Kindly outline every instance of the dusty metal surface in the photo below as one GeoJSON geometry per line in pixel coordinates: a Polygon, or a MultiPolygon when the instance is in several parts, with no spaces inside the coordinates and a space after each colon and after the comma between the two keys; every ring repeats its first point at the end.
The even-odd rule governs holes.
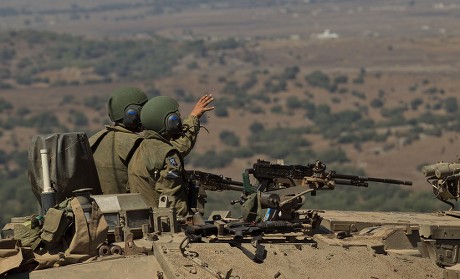
{"type": "Polygon", "coordinates": [[[97,279],[108,278],[162,278],[157,276],[162,273],[161,269],[155,257],[151,256],[140,255],[127,257],[121,256],[111,256],[91,262],[70,265],[62,267],[42,270],[34,271],[29,274],[15,274],[7,276],[7,278],[19,278],[42,279],[55,279],[59,278],[76,279],[88,279],[93,278],[97,279]]]}

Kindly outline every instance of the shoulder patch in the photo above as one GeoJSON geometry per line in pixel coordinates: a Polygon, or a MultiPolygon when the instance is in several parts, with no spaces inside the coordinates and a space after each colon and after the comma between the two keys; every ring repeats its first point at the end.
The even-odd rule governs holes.
{"type": "Polygon", "coordinates": [[[170,163],[171,165],[175,167],[179,166],[179,165],[174,157],[168,157],[167,159],[170,163]]]}

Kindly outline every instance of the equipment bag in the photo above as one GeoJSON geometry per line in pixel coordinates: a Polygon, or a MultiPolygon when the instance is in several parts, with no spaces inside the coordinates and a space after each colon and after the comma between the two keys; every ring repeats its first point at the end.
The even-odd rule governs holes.
{"type": "Polygon", "coordinates": [[[89,145],[88,139],[86,134],[82,132],[74,132],[72,133],[60,133],[45,135],[38,135],[33,137],[32,142],[29,148],[28,159],[28,174],[33,192],[41,204],[40,195],[43,189],[42,172],[42,167],[40,150],[45,148],[48,152],[49,160],[50,178],[52,186],[56,193],[56,199],[57,203],[71,197],[74,190],[85,188],[93,188],[92,194],[102,194],[92,152],[89,145]]]}
{"type": "Polygon", "coordinates": [[[22,247],[31,247],[33,251],[39,244],[41,240],[40,235],[41,227],[37,215],[32,215],[28,220],[22,223],[14,225],[13,234],[13,238],[21,241],[22,247]]]}

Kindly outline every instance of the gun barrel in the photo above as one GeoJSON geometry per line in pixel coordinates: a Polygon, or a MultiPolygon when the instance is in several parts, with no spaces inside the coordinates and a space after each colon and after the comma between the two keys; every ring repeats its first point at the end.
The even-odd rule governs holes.
{"type": "Polygon", "coordinates": [[[227,190],[240,191],[244,191],[243,183],[239,181],[235,181],[230,178],[220,175],[194,170],[186,171],[186,175],[188,180],[194,181],[195,183],[199,183],[204,186],[206,190],[217,191],[227,190]]]}
{"type": "Polygon", "coordinates": [[[338,179],[334,179],[335,184],[340,185],[354,186],[359,187],[368,187],[368,183],[363,181],[355,180],[338,179]]]}
{"type": "Polygon", "coordinates": [[[393,184],[405,185],[410,186],[412,185],[412,181],[408,181],[398,180],[393,179],[379,178],[369,177],[368,180],[370,181],[382,183],[393,184]]]}
{"type": "Polygon", "coordinates": [[[215,183],[213,184],[201,184],[203,185],[205,190],[216,191],[221,191],[225,190],[238,191],[243,192],[245,187],[236,185],[223,183],[215,183]]]}
{"type": "Polygon", "coordinates": [[[333,174],[332,177],[333,178],[345,179],[353,181],[362,182],[370,181],[373,182],[385,183],[389,184],[408,185],[412,185],[412,181],[407,181],[391,179],[362,176],[349,175],[341,174],[333,174]]]}

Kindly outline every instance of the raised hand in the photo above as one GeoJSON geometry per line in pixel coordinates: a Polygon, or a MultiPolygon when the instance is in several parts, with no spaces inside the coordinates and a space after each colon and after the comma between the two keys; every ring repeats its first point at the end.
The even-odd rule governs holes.
{"type": "Polygon", "coordinates": [[[214,109],[216,107],[212,106],[208,106],[214,99],[212,96],[212,94],[205,94],[199,99],[194,108],[190,114],[191,115],[198,117],[196,118],[201,118],[202,115],[206,112],[214,109]]]}

